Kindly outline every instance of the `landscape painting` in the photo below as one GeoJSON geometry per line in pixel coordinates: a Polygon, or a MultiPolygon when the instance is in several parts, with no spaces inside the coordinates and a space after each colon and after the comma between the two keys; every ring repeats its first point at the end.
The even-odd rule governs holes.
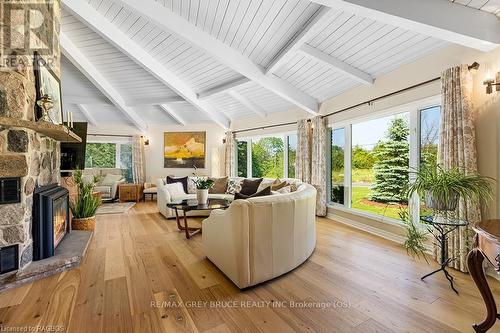
{"type": "Polygon", "coordinates": [[[206,136],[206,132],[164,132],[164,168],[205,168],[206,136]]]}

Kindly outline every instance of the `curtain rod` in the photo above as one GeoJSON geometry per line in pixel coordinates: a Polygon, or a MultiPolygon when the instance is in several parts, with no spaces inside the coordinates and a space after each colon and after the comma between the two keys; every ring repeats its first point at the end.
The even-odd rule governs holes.
{"type": "Polygon", "coordinates": [[[87,134],[87,136],[96,136],[113,137],[118,137],[133,138],[133,136],[131,135],[123,135],[107,134],[89,134],[91,133],[87,134]]]}
{"type": "MultiPolygon", "coordinates": [[[[442,77],[437,77],[408,87],[383,95],[354,105],[345,108],[322,115],[321,114],[321,118],[324,118],[356,108],[365,105],[365,104],[370,105],[374,102],[383,99],[405,92],[440,80],[442,77]]],[[[292,122],[283,123],[277,124],[264,126],[245,129],[234,131],[231,133],[237,133],[250,131],[257,130],[261,130],[271,128],[297,124],[297,120],[292,122]]],[[[310,121],[310,119],[307,120],[310,121]]]]}

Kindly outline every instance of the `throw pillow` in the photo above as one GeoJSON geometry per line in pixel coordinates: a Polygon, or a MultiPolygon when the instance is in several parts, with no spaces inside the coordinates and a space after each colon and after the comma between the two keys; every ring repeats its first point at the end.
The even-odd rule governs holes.
{"type": "Polygon", "coordinates": [[[258,178],[254,179],[244,179],[242,183],[241,190],[239,191],[240,193],[248,196],[256,193],[258,189],[261,182],[262,182],[263,178],[258,178]]]}
{"type": "Polygon", "coordinates": [[[287,183],[289,182],[284,181],[280,182],[279,180],[276,184],[276,182],[274,183],[273,184],[271,189],[274,191],[280,190],[281,189],[290,184],[287,183]]]}
{"type": "Polygon", "coordinates": [[[193,177],[189,177],[188,180],[188,184],[187,189],[188,189],[187,193],[190,194],[195,194],[196,192],[196,185],[193,177]]]}
{"type": "Polygon", "coordinates": [[[241,183],[242,183],[241,179],[232,179],[230,180],[229,180],[227,189],[226,194],[235,194],[235,193],[240,191],[241,187],[241,183]]]}
{"type": "Polygon", "coordinates": [[[289,185],[284,187],[283,187],[275,191],[278,193],[283,194],[289,193],[293,192],[291,190],[291,186],[289,185]]]}
{"type": "Polygon", "coordinates": [[[258,188],[257,191],[258,192],[262,190],[267,187],[271,186],[277,182],[279,180],[267,179],[263,179],[258,188]]]}
{"type": "Polygon", "coordinates": [[[210,179],[214,181],[214,182],[213,186],[209,189],[209,193],[216,194],[222,194],[226,193],[228,186],[229,177],[223,177],[221,178],[208,178],[210,179]]]}
{"type": "Polygon", "coordinates": [[[176,182],[169,184],[165,185],[165,189],[167,190],[171,197],[172,198],[176,198],[183,197],[185,194],[182,183],[178,182],[176,182]]]}
{"type": "Polygon", "coordinates": [[[106,174],[105,176],[100,183],[101,186],[113,186],[114,183],[123,179],[123,176],[121,175],[106,174]]]}
{"type": "Polygon", "coordinates": [[[188,193],[188,177],[178,177],[174,178],[174,177],[167,176],[167,184],[172,184],[177,182],[181,183],[184,190],[184,194],[188,193]]]}
{"type": "Polygon", "coordinates": [[[246,195],[241,193],[235,193],[234,200],[241,199],[245,199],[258,197],[267,196],[271,195],[271,187],[268,186],[262,190],[251,195],[246,195]]]}

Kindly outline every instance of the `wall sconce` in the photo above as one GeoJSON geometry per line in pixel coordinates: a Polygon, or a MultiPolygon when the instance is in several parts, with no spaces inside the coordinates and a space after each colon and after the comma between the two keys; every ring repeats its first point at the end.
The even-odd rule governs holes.
{"type": "Polygon", "coordinates": [[[486,87],[486,94],[490,94],[493,93],[493,86],[495,86],[495,89],[498,93],[500,90],[500,72],[496,72],[496,79],[493,75],[491,70],[488,65],[488,67],[486,71],[486,78],[483,82],[483,83],[486,87]]]}
{"type": "Polygon", "coordinates": [[[150,140],[149,139],[145,139],[144,144],[145,146],[149,146],[150,142],[150,140]]]}

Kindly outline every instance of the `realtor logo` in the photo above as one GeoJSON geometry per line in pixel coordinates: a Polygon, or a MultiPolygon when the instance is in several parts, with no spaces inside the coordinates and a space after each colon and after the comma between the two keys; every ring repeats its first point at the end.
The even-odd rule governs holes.
{"type": "Polygon", "coordinates": [[[54,23],[54,9],[53,0],[29,1],[0,0],[1,36],[0,44],[2,56],[6,57],[20,55],[28,55],[32,56],[35,51],[42,55],[53,55],[54,23]]]}

